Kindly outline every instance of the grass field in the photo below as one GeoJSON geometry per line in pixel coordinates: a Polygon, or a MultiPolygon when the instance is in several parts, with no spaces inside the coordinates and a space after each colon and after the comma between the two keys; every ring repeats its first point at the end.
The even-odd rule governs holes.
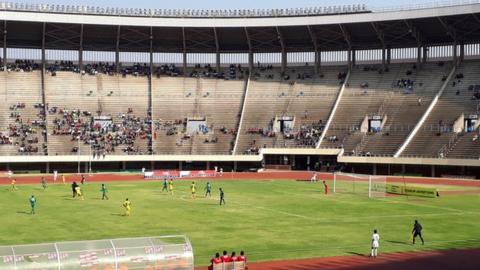
{"type": "MultiPolygon", "coordinates": [[[[378,229],[381,236],[380,252],[392,252],[418,250],[480,247],[480,195],[444,196],[437,198],[426,198],[399,196],[376,199],[367,199],[365,183],[355,183],[357,194],[343,193],[324,195],[322,183],[312,184],[307,182],[285,181],[253,181],[215,181],[213,198],[203,198],[204,181],[197,181],[198,199],[190,199],[189,186],[191,181],[176,181],[174,196],[161,192],[161,182],[122,182],[108,183],[110,201],[101,201],[100,183],[89,183],[84,186],[85,200],[72,199],[70,185],[51,185],[44,192],[40,185],[21,185],[16,192],[11,192],[8,186],[0,186],[0,245],[36,243],[70,240],[99,239],[138,236],[185,234],[191,239],[194,248],[196,265],[206,265],[210,257],[217,251],[246,250],[250,261],[331,256],[368,253],[372,229],[378,229]],[[411,226],[414,219],[419,219],[424,228],[425,246],[409,244],[411,226]],[[123,216],[122,202],[127,197],[131,200],[133,208],[132,217],[123,216]],[[38,199],[37,215],[30,215],[28,199],[33,193],[38,199]],[[219,207],[217,189],[221,186],[225,189],[227,205],[219,207]]],[[[351,185],[347,183],[340,183],[337,190],[349,190],[351,185]]]]}

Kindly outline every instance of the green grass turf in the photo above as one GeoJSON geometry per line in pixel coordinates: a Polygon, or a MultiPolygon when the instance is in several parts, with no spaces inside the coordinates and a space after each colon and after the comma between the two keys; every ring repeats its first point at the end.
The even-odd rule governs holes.
{"type": "Polygon", "coordinates": [[[372,229],[378,229],[381,236],[380,252],[388,252],[475,247],[480,247],[480,195],[447,196],[436,198],[426,198],[399,196],[375,199],[367,199],[366,183],[356,182],[354,195],[352,183],[338,183],[337,190],[351,192],[324,195],[322,182],[315,183],[290,181],[215,181],[213,198],[203,199],[204,181],[196,181],[200,199],[191,200],[189,190],[190,181],[176,181],[174,197],[161,192],[161,181],[149,182],[124,182],[108,183],[110,201],[101,201],[100,183],[88,183],[84,186],[85,200],[72,199],[70,185],[51,185],[44,192],[40,185],[21,185],[18,191],[11,192],[8,186],[0,186],[0,245],[37,243],[70,240],[100,239],[139,236],[152,236],[176,234],[186,234],[191,239],[195,253],[196,265],[205,265],[214,252],[225,250],[246,250],[250,261],[360,254],[368,254],[372,229]],[[425,246],[408,244],[413,219],[419,219],[424,228],[425,246]],[[132,217],[124,217],[121,205],[127,196],[131,200],[133,209],[132,217]],[[29,215],[29,198],[33,193],[38,197],[37,215],[29,215]],[[225,189],[227,205],[218,206],[218,189],[221,185],[225,189]]]}

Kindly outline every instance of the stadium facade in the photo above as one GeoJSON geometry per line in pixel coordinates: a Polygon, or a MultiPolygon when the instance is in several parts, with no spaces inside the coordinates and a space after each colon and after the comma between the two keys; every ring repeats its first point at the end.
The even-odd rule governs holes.
{"type": "MultiPolygon", "coordinates": [[[[336,8],[260,11],[187,11],[132,10],[39,5],[1,4],[0,9],[3,80],[7,85],[2,92],[6,107],[13,105],[16,96],[10,94],[20,79],[6,72],[10,63],[18,59],[30,59],[39,62],[38,81],[40,104],[62,103],[56,96],[49,66],[59,61],[72,61],[80,71],[93,62],[111,62],[119,78],[122,68],[137,62],[144,63],[149,72],[138,85],[144,86],[144,112],[151,126],[150,133],[146,135],[144,154],[92,156],[92,147],[84,151],[80,145],[75,153],[48,150],[55,140],[50,123],[46,123],[41,139],[47,147],[36,153],[1,152],[0,169],[49,171],[60,168],[68,171],[136,169],[140,168],[199,169],[222,167],[225,171],[267,168],[310,170],[331,170],[340,166],[346,170],[361,173],[385,174],[408,173],[429,176],[454,175],[480,176],[480,152],[478,147],[478,110],[457,100],[452,106],[460,109],[445,131],[442,117],[434,118],[441,104],[449,101],[449,92],[474,96],[477,91],[473,73],[461,90],[451,89],[455,82],[462,83],[463,75],[473,70],[480,52],[480,4],[473,1],[464,4],[379,11],[372,11],[360,6],[336,8]],[[162,144],[175,144],[176,140],[157,140],[154,125],[155,119],[170,118],[163,111],[170,97],[159,94],[163,80],[155,76],[155,69],[171,62],[178,66],[180,77],[192,77],[192,69],[208,64],[217,71],[241,64],[244,77],[240,78],[241,91],[233,95],[238,95],[238,117],[229,129],[236,130],[225,148],[203,150],[191,142],[190,149],[179,151],[163,148],[162,144]],[[374,109],[350,110],[351,115],[359,114],[361,119],[348,127],[340,128],[349,117],[340,114],[355,106],[366,108],[373,102],[364,104],[359,101],[369,95],[374,81],[386,81],[389,85],[408,77],[413,72],[422,81],[418,89],[429,83],[432,87],[413,99],[422,109],[400,129],[413,102],[403,90],[383,95],[374,109]],[[295,110],[294,99],[308,94],[302,89],[301,74],[310,76],[310,70],[314,78],[345,73],[332,83],[314,80],[307,85],[335,85],[326,106],[327,112],[320,117],[308,116],[313,110],[295,110]],[[287,143],[283,124],[304,117],[318,118],[322,128],[313,142],[305,145],[287,143]],[[259,101],[255,91],[268,88],[261,84],[265,65],[271,65],[280,90],[283,81],[292,85],[259,101]],[[276,129],[277,121],[281,126],[270,142],[246,136],[255,126],[276,129]],[[290,97],[283,109],[272,112],[252,109],[285,97],[290,97]],[[426,124],[440,118],[433,132],[438,134],[428,137],[426,124]],[[249,122],[253,118],[273,120],[274,124],[249,122]],[[461,143],[466,144],[466,150],[455,154],[461,143]],[[379,130],[373,130],[374,120],[380,120],[379,130]],[[373,141],[383,141],[383,148],[376,148],[373,141]],[[374,70],[367,81],[365,73],[368,69],[374,70]],[[434,84],[430,84],[430,79],[444,76],[434,84]],[[259,144],[257,151],[249,151],[255,143],[259,144]],[[438,145],[427,151],[430,145],[438,141],[438,145]],[[406,106],[395,105],[396,98],[406,106]],[[348,105],[349,98],[359,102],[348,105]],[[426,136],[426,142],[420,142],[420,136],[426,136]],[[396,107],[395,112],[388,111],[388,107],[396,107]],[[298,82],[289,78],[298,75],[298,82]],[[358,92],[348,91],[358,86],[358,92]]],[[[207,113],[197,104],[201,98],[208,99],[211,92],[191,90],[201,83],[197,77],[194,86],[179,85],[185,99],[195,95],[195,107],[191,112],[179,114],[178,118],[197,120],[207,118],[207,113]]],[[[96,88],[81,96],[100,94],[99,80],[83,75],[79,82],[96,81],[96,88]]],[[[117,88],[108,91],[102,98],[113,96],[128,82],[118,79],[117,88]]],[[[81,108],[87,100],[77,100],[73,96],[62,99],[81,108]]],[[[116,97],[126,102],[121,107],[125,109],[135,94],[116,97]]],[[[54,121],[47,108],[42,111],[44,121],[54,121]]],[[[6,131],[10,121],[5,118],[1,128],[6,131]]],[[[179,108],[173,100],[169,112],[179,108]]],[[[290,127],[299,131],[299,123],[290,127]]],[[[136,87],[136,78],[129,90],[136,87]]],[[[63,141],[74,146],[77,142],[63,141]]]]}

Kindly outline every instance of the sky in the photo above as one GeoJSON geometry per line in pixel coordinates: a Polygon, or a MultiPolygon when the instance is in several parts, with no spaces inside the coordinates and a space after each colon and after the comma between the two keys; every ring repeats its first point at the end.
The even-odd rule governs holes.
{"type": "Polygon", "coordinates": [[[112,1],[90,0],[4,0],[10,2],[26,3],[31,4],[80,5],[104,7],[135,8],[170,9],[267,9],[284,8],[307,7],[319,7],[339,5],[360,4],[366,4],[368,8],[400,6],[408,5],[440,2],[442,1],[422,0],[397,0],[393,1],[379,0],[290,0],[118,0],[112,1]]]}

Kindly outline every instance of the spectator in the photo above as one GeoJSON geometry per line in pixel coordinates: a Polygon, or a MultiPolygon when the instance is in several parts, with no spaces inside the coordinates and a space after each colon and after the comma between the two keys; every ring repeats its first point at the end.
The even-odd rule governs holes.
{"type": "Polygon", "coordinates": [[[208,270],[213,270],[215,264],[216,265],[222,263],[222,259],[220,258],[220,254],[217,252],[215,256],[215,257],[212,258],[210,262],[211,262],[211,264],[208,268],[208,270]]]}
{"type": "Polygon", "coordinates": [[[223,254],[221,257],[222,262],[230,262],[231,260],[229,256],[228,255],[227,251],[225,250],[224,249],[223,254]]]}

